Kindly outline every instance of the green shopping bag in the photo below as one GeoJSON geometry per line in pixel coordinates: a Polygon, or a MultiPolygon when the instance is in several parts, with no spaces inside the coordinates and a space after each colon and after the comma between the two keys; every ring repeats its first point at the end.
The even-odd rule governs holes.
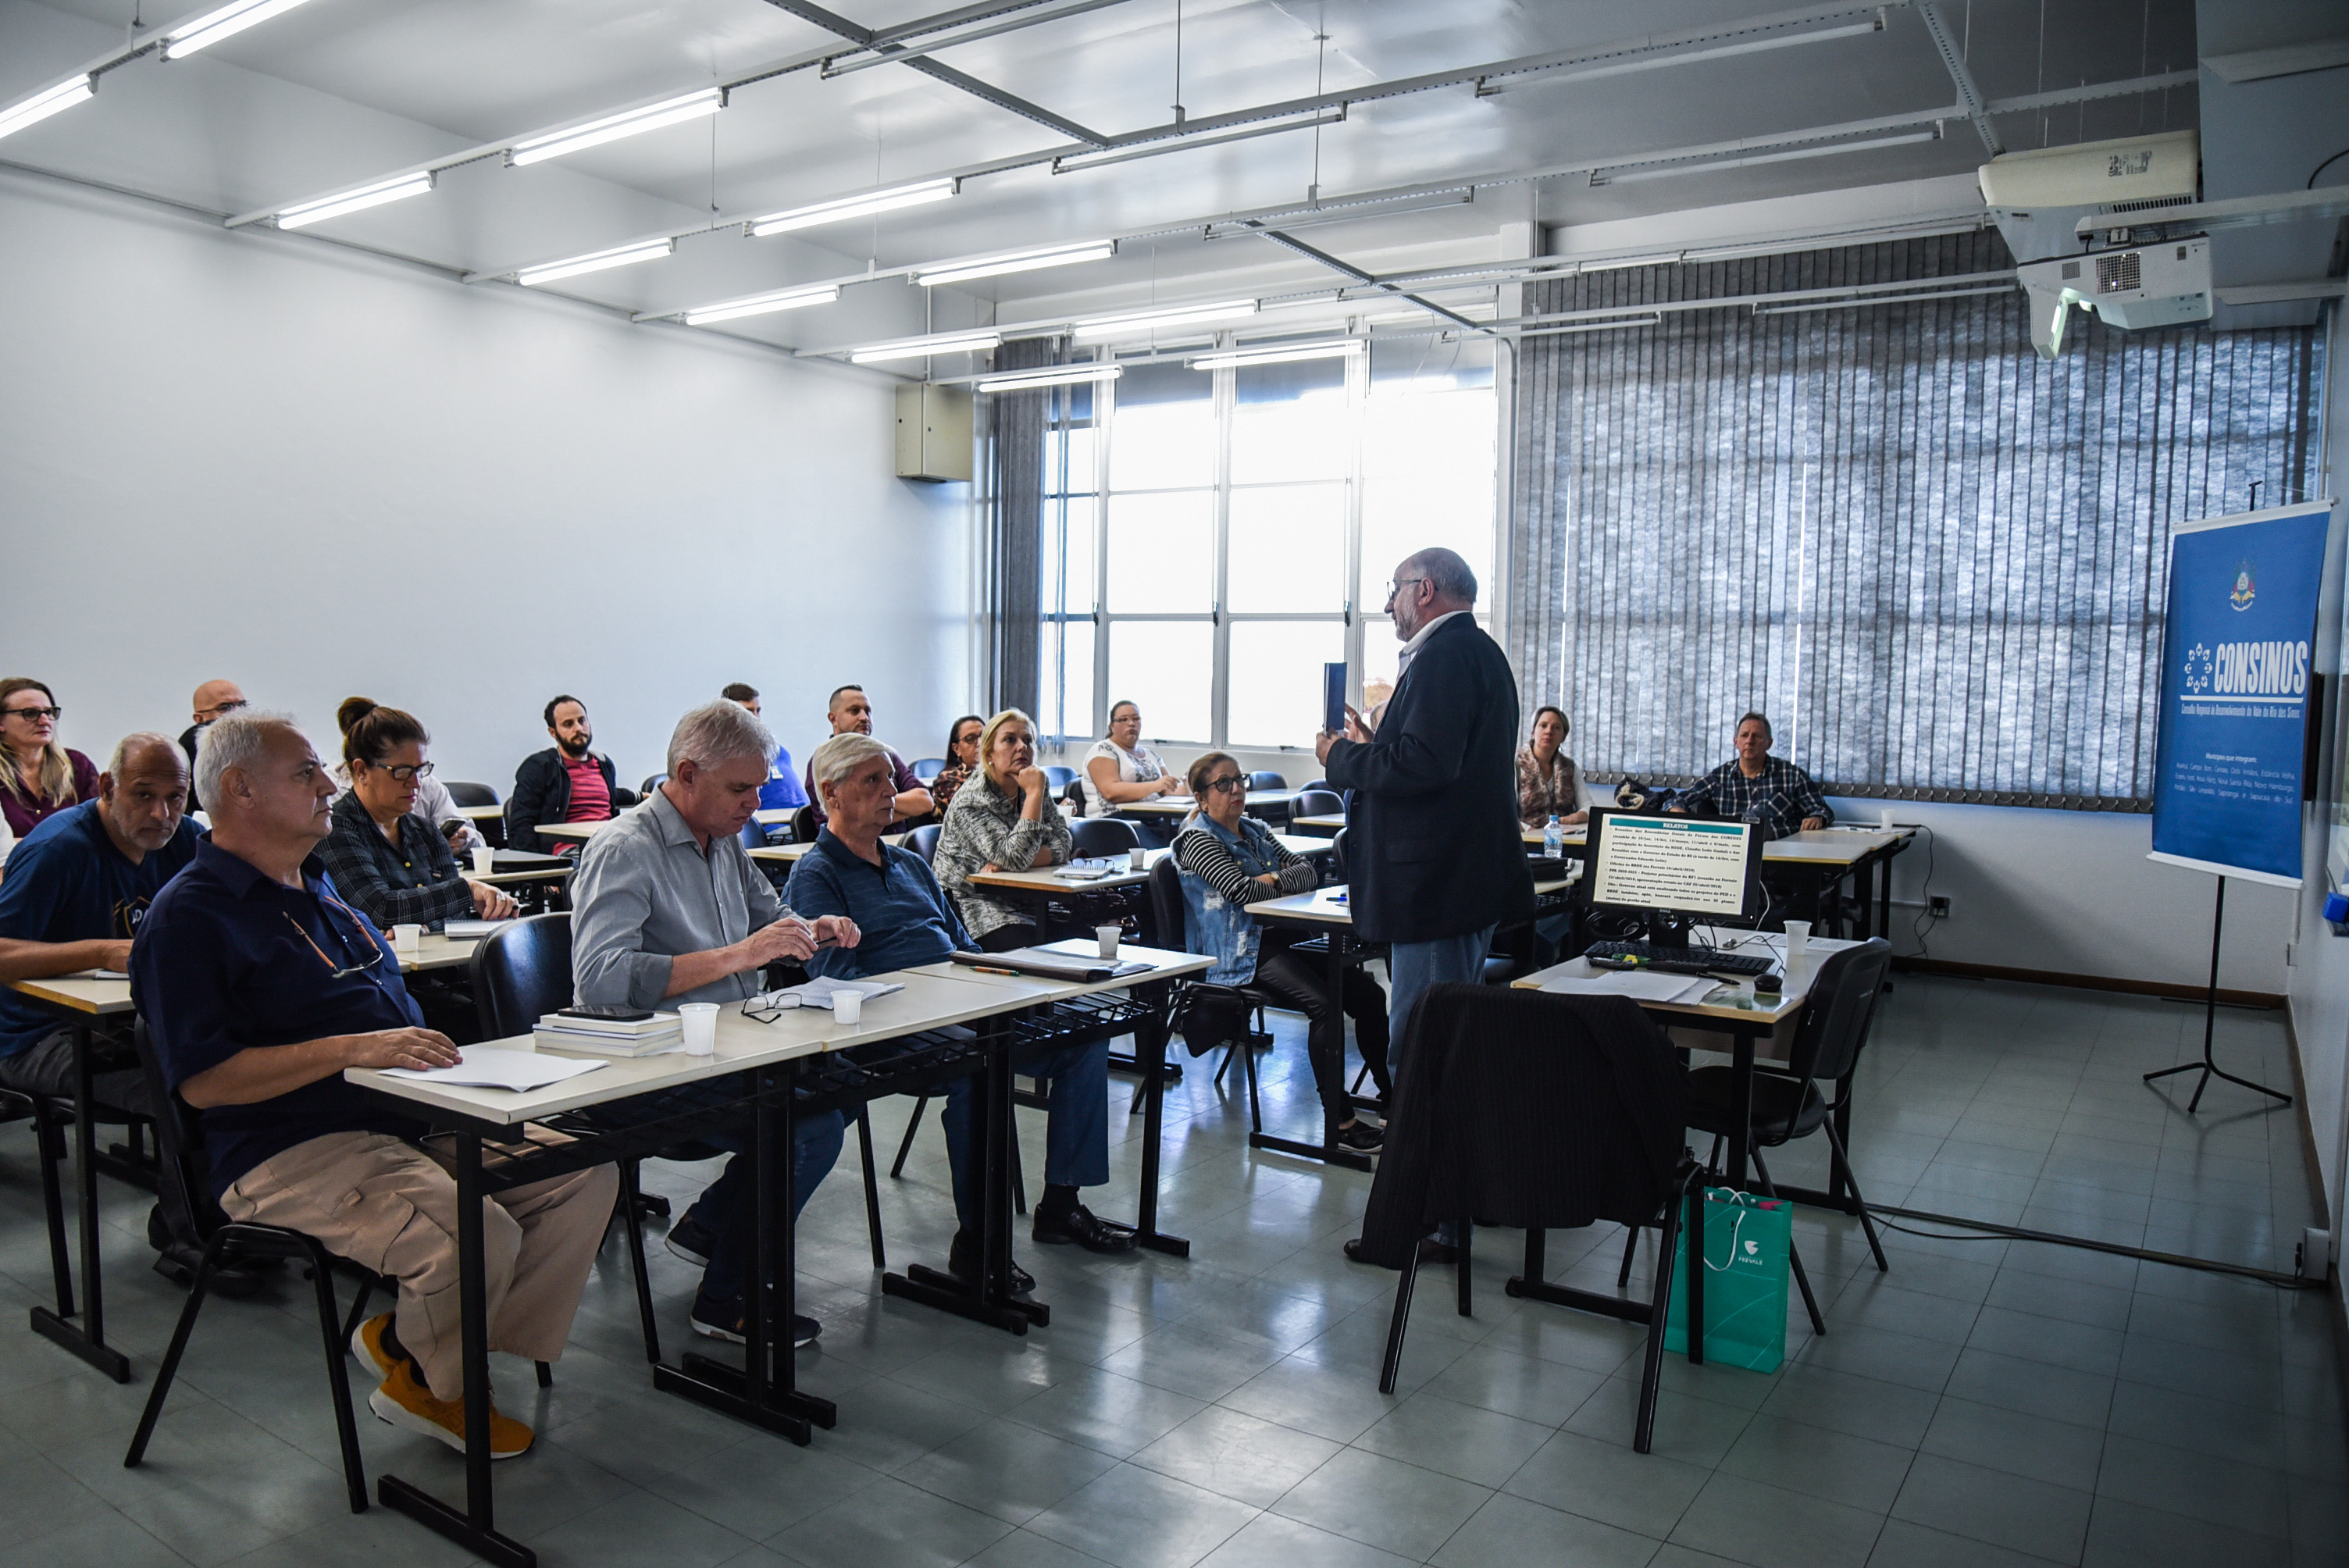
{"type": "MultiPolygon", "coordinates": [[[[1791,1204],[1725,1188],[1707,1188],[1703,1196],[1703,1355],[1706,1361],[1766,1373],[1775,1371],[1782,1362],[1785,1332],[1791,1232],[1791,1204]]],[[[1665,1349],[1687,1353],[1688,1230],[1683,1225],[1667,1318],[1665,1349]]]]}

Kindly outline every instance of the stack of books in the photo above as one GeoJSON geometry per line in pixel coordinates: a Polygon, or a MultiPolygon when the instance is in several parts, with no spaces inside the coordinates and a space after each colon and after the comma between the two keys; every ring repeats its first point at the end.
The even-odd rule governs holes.
{"type": "Polygon", "coordinates": [[[565,1051],[586,1052],[618,1057],[633,1057],[655,1053],[682,1042],[681,1019],[675,1012],[657,1012],[650,1018],[631,1022],[575,1017],[555,1013],[542,1016],[533,1032],[538,1047],[565,1051]]]}

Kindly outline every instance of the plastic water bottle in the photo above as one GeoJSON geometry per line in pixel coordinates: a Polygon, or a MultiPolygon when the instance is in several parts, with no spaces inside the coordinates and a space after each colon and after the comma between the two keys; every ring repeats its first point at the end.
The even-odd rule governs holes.
{"type": "Polygon", "coordinates": [[[1552,859],[1563,858],[1563,831],[1558,817],[1552,813],[1547,820],[1543,835],[1543,852],[1546,857],[1552,859]]]}

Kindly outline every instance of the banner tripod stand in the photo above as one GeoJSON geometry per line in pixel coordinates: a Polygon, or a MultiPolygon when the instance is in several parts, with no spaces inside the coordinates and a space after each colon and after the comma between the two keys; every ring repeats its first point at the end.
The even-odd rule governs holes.
{"type": "Polygon", "coordinates": [[[2198,1110],[2199,1100],[2212,1076],[2278,1099],[2287,1106],[2293,1103],[2292,1096],[2226,1072],[2217,1067],[2213,1058],[2213,1039],[2219,992],[2220,960],[2226,877],[2219,876],[2214,908],[2209,977],[2206,999],[2206,1019],[2201,1060],[2143,1074],[2146,1082],[2180,1073],[2197,1070],[2202,1075],[2187,1108],[2190,1115],[2198,1110]]]}

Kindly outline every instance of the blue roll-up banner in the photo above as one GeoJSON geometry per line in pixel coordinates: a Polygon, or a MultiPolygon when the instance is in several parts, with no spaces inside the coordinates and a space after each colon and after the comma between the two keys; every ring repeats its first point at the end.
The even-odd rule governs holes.
{"type": "Polygon", "coordinates": [[[2158,730],[2151,859],[2271,885],[2299,887],[2302,880],[2302,784],[2318,602],[2331,509],[2329,500],[2178,525],[2173,531],[2158,730]]]}

